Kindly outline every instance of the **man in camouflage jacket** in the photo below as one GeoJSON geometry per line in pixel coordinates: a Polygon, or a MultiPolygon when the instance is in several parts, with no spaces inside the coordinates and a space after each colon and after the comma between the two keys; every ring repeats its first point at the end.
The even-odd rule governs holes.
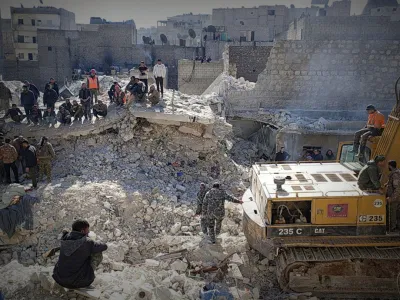
{"type": "Polygon", "coordinates": [[[226,193],[226,191],[220,188],[220,183],[214,183],[213,188],[207,192],[204,198],[202,209],[202,216],[207,219],[208,226],[208,230],[210,238],[211,243],[216,244],[216,235],[220,234],[222,222],[225,215],[225,200],[235,203],[243,204],[243,201],[239,200],[232,196],[226,193]]]}
{"type": "MultiPolygon", "coordinates": [[[[199,192],[197,194],[197,204],[196,215],[200,215],[202,213],[202,209],[204,198],[206,194],[209,190],[204,183],[201,183],[199,192]]],[[[205,216],[201,216],[201,227],[202,231],[206,236],[207,234],[207,229],[208,225],[205,216]]]]}
{"type": "Polygon", "coordinates": [[[52,168],[51,163],[52,161],[55,157],[55,152],[50,142],[49,144],[47,137],[42,137],[42,138],[37,148],[37,154],[39,169],[39,181],[43,180],[43,175],[46,175],[47,179],[47,182],[50,183],[51,181],[52,168]]]}
{"type": "Polygon", "coordinates": [[[398,169],[396,161],[392,161],[394,160],[388,162],[390,172],[389,179],[387,186],[387,200],[390,212],[390,221],[389,228],[391,232],[397,229],[397,217],[400,210],[400,169],[398,169]]]}
{"type": "Polygon", "coordinates": [[[7,138],[4,145],[0,147],[0,160],[2,160],[3,161],[5,170],[7,183],[11,183],[11,177],[10,170],[12,170],[14,174],[15,182],[19,183],[18,169],[15,162],[16,162],[18,158],[18,154],[17,151],[14,146],[11,145],[11,140],[7,138]]]}

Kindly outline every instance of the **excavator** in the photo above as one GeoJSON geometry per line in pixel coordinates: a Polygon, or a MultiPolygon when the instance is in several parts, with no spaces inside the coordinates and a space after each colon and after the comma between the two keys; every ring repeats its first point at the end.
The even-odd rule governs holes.
{"type": "MultiPolygon", "coordinates": [[[[357,184],[358,173],[365,163],[354,158],[351,143],[342,143],[336,161],[322,162],[310,162],[256,163],[251,170],[251,185],[243,196],[243,229],[250,247],[267,257],[271,265],[275,265],[278,282],[283,290],[301,293],[310,292],[317,296],[363,297],[374,298],[400,298],[400,234],[387,231],[388,218],[386,196],[378,191],[368,191],[360,190],[357,184]]],[[[385,128],[381,136],[369,139],[364,157],[369,158],[378,155],[385,155],[387,159],[400,161],[400,104],[398,88],[399,78],[396,83],[395,88],[397,102],[390,114],[385,128]]],[[[388,170],[383,170],[382,185],[387,180],[388,170]]]]}

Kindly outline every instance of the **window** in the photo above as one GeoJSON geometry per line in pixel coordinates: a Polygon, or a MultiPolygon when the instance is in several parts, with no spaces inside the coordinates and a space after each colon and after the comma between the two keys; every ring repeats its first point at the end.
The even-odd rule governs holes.
{"type": "Polygon", "coordinates": [[[48,51],[52,51],[52,47],[48,47],[48,51]]]}
{"type": "Polygon", "coordinates": [[[36,24],[35,20],[33,18],[31,21],[32,26],[35,26],[36,24]]]}
{"type": "Polygon", "coordinates": [[[18,43],[24,43],[24,36],[18,35],[17,40],[18,43]]]}
{"type": "Polygon", "coordinates": [[[33,54],[32,53],[28,53],[28,58],[29,60],[33,60],[33,54]]]}
{"type": "Polygon", "coordinates": [[[20,59],[24,59],[24,53],[18,53],[18,58],[20,59]]]}
{"type": "Polygon", "coordinates": [[[18,19],[18,25],[23,25],[24,24],[24,20],[22,19],[18,19]]]}
{"type": "Polygon", "coordinates": [[[275,15],[275,10],[268,10],[268,15],[273,16],[275,15]]]}
{"type": "Polygon", "coordinates": [[[36,41],[37,38],[36,37],[32,37],[32,43],[37,43],[37,39],[36,41]]]}

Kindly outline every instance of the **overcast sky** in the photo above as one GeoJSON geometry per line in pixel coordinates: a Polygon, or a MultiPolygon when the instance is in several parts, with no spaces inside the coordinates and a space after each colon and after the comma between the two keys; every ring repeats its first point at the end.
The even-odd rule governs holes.
{"type": "MultiPolygon", "coordinates": [[[[211,14],[213,8],[230,7],[239,7],[243,6],[248,7],[279,4],[286,5],[295,4],[296,7],[305,7],[310,6],[312,0],[43,0],[43,5],[66,9],[75,13],[77,23],[89,23],[90,16],[96,16],[104,18],[110,21],[119,21],[133,19],[136,23],[137,27],[145,27],[156,26],[158,20],[162,20],[168,17],[180,14],[193,12],[194,14],[201,13],[207,13],[211,14]]],[[[1,18],[10,18],[10,6],[15,6],[20,7],[21,2],[26,7],[41,6],[39,0],[0,0],[1,18]]],[[[367,0],[352,0],[352,13],[360,14],[367,0]]]]}

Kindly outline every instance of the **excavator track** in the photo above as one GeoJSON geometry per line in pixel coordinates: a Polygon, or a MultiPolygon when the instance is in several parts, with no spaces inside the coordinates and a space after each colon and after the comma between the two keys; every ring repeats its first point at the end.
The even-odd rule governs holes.
{"type": "Polygon", "coordinates": [[[299,247],[295,248],[280,248],[276,258],[277,270],[277,278],[282,289],[294,291],[299,293],[312,291],[314,294],[325,295],[372,295],[382,297],[382,295],[399,297],[400,273],[400,248],[356,247],[299,247]]]}

